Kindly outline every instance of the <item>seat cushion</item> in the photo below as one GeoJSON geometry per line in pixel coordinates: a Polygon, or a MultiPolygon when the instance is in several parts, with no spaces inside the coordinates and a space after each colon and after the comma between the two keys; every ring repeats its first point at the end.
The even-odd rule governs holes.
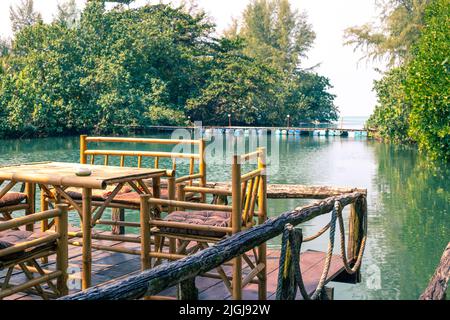
{"type": "MultiPolygon", "coordinates": [[[[115,197],[114,198],[113,202],[121,203],[123,204],[127,204],[140,205],[140,196],[141,195],[134,191],[132,192],[119,194],[115,197]]],[[[160,198],[163,199],[168,199],[168,190],[166,189],[160,189],[160,198]]],[[[149,190],[152,191],[151,187],[149,190]]]]}
{"type": "MultiPolygon", "coordinates": [[[[209,211],[194,211],[190,212],[184,211],[175,211],[166,216],[165,221],[185,223],[189,224],[198,225],[208,226],[223,227],[229,227],[231,214],[229,212],[209,211]]],[[[222,237],[226,235],[226,232],[221,232],[205,230],[196,230],[185,228],[159,227],[160,231],[164,233],[171,233],[191,235],[195,235],[211,237],[222,237]]]]}
{"type": "MultiPolygon", "coordinates": [[[[92,200],[97,201],[102,201],[108,198],[108,196],[112,193],[116,186],[110,185],[112,186],[107,186],[107,188],[103,190],[104,189],[93,189],[92,192],[92,200]]],[[[76,188],[72,187],[65,190],[68,195],[73,199],[76,200],[81,200],[82,198],[82,189],[80,188],[76,188]]],[[[132,188],[128,186],[123,186],[119,193],[120,194],[128,193],[132,191],[132,188]]]]}
{"type": "MultiPolygon", "coordinates": [[[[20,230],[9,230],[0,232],[0,250],[8,248],[24,242],[26,242],[38,239],[48,235],[47,233],[43,232],[35,232],[20,230]]],[[[43,244],[38,247],[34,247],[27,249],[22,252],[20,252],[0,257],[0,261],[5,261],[19,257],[22,255],[37,249],[48,246],[48,244],[43,244]]]]}
{"type": "Polygon", "coordinates": [[[9,192],[4,195],[4,196],[0,198],[0,207],[4,207],[11,206],[19,204],[27,198],[26,194],[22,193],[13,192],[9,192]]]}

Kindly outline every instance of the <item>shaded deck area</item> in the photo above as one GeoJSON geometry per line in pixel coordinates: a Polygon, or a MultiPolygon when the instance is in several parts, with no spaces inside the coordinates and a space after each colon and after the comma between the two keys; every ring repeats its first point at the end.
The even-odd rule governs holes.
{"type": "MultiPolygon", "coordinates": [[[[140,271],[140,257],[136,255],[94,250],[92,256],[92,282],[94,286],[129,276],[140,271]]],[[[324,265],[325,253],[312,251],[302,252],[301,261],[301,267],[306,289],[311,292],[316,288],[324,265]]],[[[199,291],[199,300],[226,300],[231,299],[231,295],[221,280],[203,277],[196,277],[196,285],[199,291]]],[[[80,291],[81,281],[81,270],[82,248],[77,246],[69,246],[69,269],[70,273],[69,284],[71,294],[80,291]]],[[[280,249],[270,248],[267,255],[267,275],[268,279],[267,292],[268,299],[275,299],[277,283],[280,249]]],[[[346,274],[340,256],[334,256],[332,262],[327,282],[332,280],[342,274],[346,274]]],[[[250,284],[243,289],[243,299],[258,300],[257,284],[250,284]]],[[[132,249],[139,249],[139,244],[108,241],[94,240],[93,243],[102,245],[126,247],[132,249]]],[[[7,300],[40,300],[41,298],[31,293],[17,293],[4,299],[7,300]]],[[[167,296],[176,299],[176,288],[172,287],[161,292],[159,296],[167,296]]],[[[25,279],[23,273],[17,270],[12,279],[12,283],[20,282],[25,279]]],[[[51,258],[45,269],[53,269],[55,263],[51,258]]],[[[231,274],[231,266],[225,264],[224,269],[227,274],[231,274]]],[[[0,275],[0,283],[5,276],[6,270],[1,270],[0,275]]],[[[244,264],[244,277],[250,268],[244,264]]],[[[108,231],[98,233],[110,234],[108,231]]]]}

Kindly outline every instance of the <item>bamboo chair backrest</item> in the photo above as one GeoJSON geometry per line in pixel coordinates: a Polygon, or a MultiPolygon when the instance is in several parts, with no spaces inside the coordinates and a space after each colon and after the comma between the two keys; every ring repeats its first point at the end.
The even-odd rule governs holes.
{"type": "Polygon", "coordinates": [[[89,137],[85,135],[80,135],[80,164],[88,164],[88,156],[91,164],[95,164],[95,156],[104,157],[103,165],[109,165],[111,156],[120,158],[120,167],[125,166],[125,161],[126,157],[137,158],[137,167],[142,168],[144,158],[154,158],[153,165],[157,169],[161,168],[160,158],[168,158],[172,160],[172,167],[167,169],[176,171],[177,163],[177,159],[189,159],[189,174],[177,179],[176,183],[187,182],[191,186],[193,180],[200,180],[200,185],[203,186],[206,184],[206,165],[204,160],[205,140],[188,140],[164,139],[142,138],[99,137],[89,137]],[[152,145],[188,145],[195,150],[197,145],[198,153],[182,153],[155,151],[133,150],[96,150],[88,148],[88,142],[95,143],[134,143],[152,145]],[[198,164],[198,172],[195,174],[195,167],[196,161],[198,164]]]}
{"type": "Polygon", "coordinates": [[[233,230],[238,232],[239,226],[250,227],[254,224],[255,208],[258,207],[259,213],[265,214],[266,198],[266,154],[264,148],[259,148],[257,151],[239,156],[234,156],[232,164],[232,216],[231,223],[233,230]],[[242,164],[248,163],[253,160],[257,168],[247,173],[242,174],[241,169],[242,164]],[[234,223],[240,219],[241,223],[234,223]]]}

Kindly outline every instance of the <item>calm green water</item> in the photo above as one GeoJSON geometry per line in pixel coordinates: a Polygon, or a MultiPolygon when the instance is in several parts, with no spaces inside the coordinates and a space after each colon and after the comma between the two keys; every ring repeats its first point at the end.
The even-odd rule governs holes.
{"type": "MultiPolygon", "coordinates": [[[[449,166],[428,169],[426,160],[413,149],[395,147],[368,140],[360,140],[352,138],[299,137],[279,138],[280,159],[279,159],[280,171],[278,175],[269,177],[270,183],[280,183],[360,187],[368,189],[369,221],[369,238],[362,270],[363,274],[363,282],[357,285],[335,284],[337,299],[416,299],[424,289],[438,262],[443,250],[450,239],[450,226],[449,209],[450,197],[449,166]]],[[[78,162],[79,153],[78,137],[31,140],[0,140],[0,165],[48,160],[78,162]]],[[[274,216],[307,202],[298,200],[270,200],[269,205],[269,215],[274,216]]],[[[208,166],[208,181],[225,181],[229,176],[227,166],[223,165],[208,166]]],[[[330,216],[323,216],[302,226],[306,234],[312,234],[328,222],[330,216]]],[[[327,239],[325,237],[303,247],[326,251],[327,239]]],[[[271,243],[272,247],[279,245],[279,239],[274,239],[271,243]]],[[[136,214],[129,213],[127,219],[136,219],[136,214]]],[[[78,223],[74,214],[71,218],[73,223],[78,223]]],[[[180,165],[179,169],[183,171],[187,166],[180,165]]]]}

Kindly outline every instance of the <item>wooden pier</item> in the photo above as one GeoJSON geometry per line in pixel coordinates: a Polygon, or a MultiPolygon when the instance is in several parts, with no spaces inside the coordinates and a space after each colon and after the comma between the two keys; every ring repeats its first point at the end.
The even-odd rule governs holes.
{"type": "MultiPolygon", "coordinates": [[[[218,277],[211,277],[211,271],[221,266],[227,268],[226,273],[229,273],[230,262],[238,256],[252,252],[258,246],[283,233],[283,243],[281,252],[276,250],[269,250],[267,269],[268,278],[266,291],[268,299],[293,299],[300,296],[294,297],[288,285],[288,292],[284,292],[285,284],[294,281],[293,270],[297,268],[286,267],[288,263],[293,266],[301,264],[301,271],[298,284],[302,283],[302,297],[311,298],[312,291],[315,298],[327,297],[332,298],[332,291],[323,286],[331,280],[349,283],[355,283],[360,281],[359,271],[365,246],[367,223],[367,209],[366,194],[355,192],[325,199],[284,213],[248,230],[233,235],[207,248],[181,259],[133,274],[128,273],[126,278],[120,278],[106,284],[61,298],[61,300],[104,300],[137,299],[168,294],[173,295],[178,290],[178,297],[184,300],[209,299],[230,299],[230,294],[218,277]],[[330,229],[330,239],[334,239],[334,230],[338,219],[342,225],[342,209],[350,205],[350,224],[347,253],[343,256],[333,254],[333,244],[329,243],[327,252],[299,252],[301,247],[297,239],[301,231],[291,228],[321,215],[331,213],[331,222],[316,235],[300,240],[307,243],[330,229]],[[294,231],[295,236],[292,254],[287,254],[285,236],[291,233],[290,229],[294,231]],[[278,266],[282,266],[284,271],[281,278],[278,277],[278,266]],[[207,274],[208,278],[203,277],[207,274]]],[[[245,275],[251,268],[244,263],[244,277],[250,280],[244,289],[242,298],[247,299],[256,298],[256,289],[252,274],[245,275]]],[[[341,237],[345,234],[345,230],[340,229],[341,237]]]]}
{"type": "MultiPolygon", "coordinates": [[[[110,283],[140,272],[140,257],[135,255],[94,250],[92,256],[92,284],[97,285],[110,283]]],[[[312,291],[316,288],[325,259],[325,254],[321,252],[309,251],[303,253],[301,266],[306,286],[312,291]]],[[[200,300],[228,300],[232,298],[222,280],[203,277],[196,277],[196,283],[200,300]]],[[[280,250],[276,248],[268,249],[267,258],[267,273],[268,283],[267,296],[269,300],[274,300],[277,284],[280,250]]],[[[81,276],[79,270],[81,266],[81,247],[71,246],[69,252],[69,271],[74,272],[69,276],[70,294],[80,292],[81,276]]],[[[327,282],[337,278],[345,273],[340,256],[334,256],[332,262],[327,282]]],[[[243,299],[255,300],[258,298],[257,285],[251,284],[243,290],[243,299]]],[[[29,293],[17,293],[4,299],[7,300],[42,300],[39,296],[29,293]]],[[[171,287],[161,292],[155,299],[176,299],[177,287],[171,287]]],[[[115,247],[124,247],[139,250],[139,244],[108,241],[108,245],[115,247]]],[[[11,282],[19,282],[23,280],[23,273],[17,271],[11,282]]],[[[223,268],[229,275],[231,271],[231,266],[227,265],[223,268]]],[[[47,269],[54,267],[55,261],[50,260],[47,269]]],[[[93,244],[105,244],[106,241],[94,240],[93,244]]],[[[5,272],[0,271],[0,283],[4,279],[5,272]]],[[[249,267],[244,265],[243,274],[248,273],[249,267]]],[[[99,232],[107,235],[110,232],[99,232]]],[[[129,235],[137,238],[139,235],[129,235]]]]}
{"type": "MultiPolygon", "coordinates": [[[[214,272],[218,266],[222,266],[227,276],[231,277],[233,257],[246,253],[250,258],[254,253],[253,248],[282,234],[288,224],[295,226],[319,216],[332,212],[332,218],[336,214],[341,217],[341,211],[335,212],[337,203],[341,209],[347,206],[351,208],[347,254],[343,257],[338,254],[314,251],[302,251],[299,257],[302,281],[309,297],[319,289],[326,299],[332,299],[334,294],[332,288],[322,286],[332,281],[350,283],[357,283],[360,279],[358,262],[364,251],[367,206],[366,201],[366,190],[351,188],[315,187],[279,185],[269,187],[269,198],[299,198],[322,199],[318,202],[294,209],[244,232],[236,234],[204,250],[180,260],[165,262],[160,266],[141,272],[141,260],[139,255],[126,253],[93,249],[92,254],[92,267],[91,271],[93,290],[81,291],[82,246],[69,246],[69,296],[61,298],[65,300],[139,299],[143,297],[157,299],[175,299],[226,300],[231,299],[231,295],[224,282],[219,276],[213,277],[214,272]],[[320,284],[320,279],[325,269],[328,256],[330,263],[324,283],[320,284]],[[196,288],[194,296],[186,295],[193,282],[196,288]],[[354,274],[348,273],[349,266],[356,265],[354,274]]],[[[275,299],[279,278],[280,261],[288,261],[279,247],[268,247],[267,252],[267,285],[266,294],[267,299],[275,299]]],[[[137,240],[128,242],[93,239],[93,247],[102,248],[125,248],[129,252],[139,252],[140,242],[138,234],[127,234],[137,240]]],[[[243,290],[242,299],[258,299],[258,285],[251,280],[243,290]]],[[[13,294],[5,299],[15,300],[32,300],[41,298],[32,292],[13,294]]],[[[243,261],[243,278],[254,278],[250,273],[251,267],[247,261],[243,261]]],[[[24,275],[18,269],[11,279],[11,283],[22,282],[24,275]]],[[[55,261],[51,258],[44,268],[51,271],[55,268],[55,261]]],[[[5,279],[6,271],[0,270],[0,284],[5,279]]],[[[96,234],[107,236],[111,231],[96,231],[96,234]]],[[[223,183],[213,183],[217,189],[227,185],[223,183]]],[[[284,279],[292,279],[293,274],[283,274],[284,279]]],[[[71,238],[72,242],[82,242],[82,238],[71,238]]],[[[303,298],[298,291],[296,299],[303,298]]],[[[76,233],[79,229],[71,228],[76,233]]],[[[333,225],[331,221],[327,228],[333,225]]]]}
{"type": "Polygon", "coordinates": [[[181,130],[179,129],[193,131],[201,129],[202,130],[224,130],[222,131],[231,130],[264,130],[268,132],[286,131],[286,134],[292,134],[289,132],[296,132],[301,135],[307,135],[311,134],[315,131],[339,131],[343,135],[347,134],[351,132],[360,133],[367,133],[369,134],[375,132],[375,130],[371,129],[328,127],[324,128],[316,127],[262,127],[256,126],[257,127],[242,126],[201,126],[203,127],[195,126],[133,126],[129,128],[137,132],[147,131],[151,132],[152,131],[159,132],[181,130]]]}

